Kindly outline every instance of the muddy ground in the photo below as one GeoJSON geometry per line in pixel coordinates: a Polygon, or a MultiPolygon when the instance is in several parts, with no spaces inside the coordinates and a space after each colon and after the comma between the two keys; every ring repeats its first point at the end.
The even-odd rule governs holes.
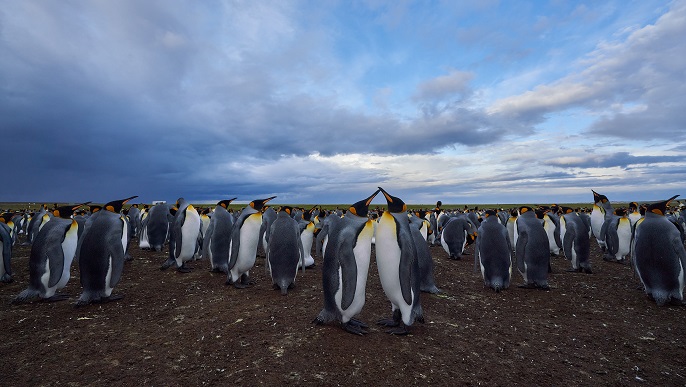
{"type": "MultiPolygon", "coordinates": [[[[241,385],[503,385],[513,383],[528,385],[686,385],[686,307],[659,307],[645,297],[629,266],[604,262],[594,241],[592,253],[595,274],[567,273],[568,261],[554,257],[550,292],[513,288],[498,294],[484,287],[479,274],[473,273],[472,254],[460,261],[450,261],[441,247],[432,247],[436,281],[443,293],[438,295],[422,294],[426,324],[415,324],[409,337],[390,336],[373,322],[390,314],[390,305],[382,291],[375,263],[370,269],[366,304],[359,318],[370,325],[370,333],[362,337],[346,333],[336,325],[316,326],[311,323],[322,307],[321,258],[316,257],[317,265],[297,278],[297,287],[284,296],[272,288],[261,257],[251,273],[257,284],[243,291],[224,285],[225,276],[208,272],[208,261],[196,261],[190,274],[158,270],[167,254],[140,250],[134,245],[130,250],[135,259],[126,263],[123,278],[113,292],[126,296],[118,302],[73,308],[81,290],[77,265],[72,266],[72,278],[63,292],[72,295],[68,301],[10,306],[11,299],[27,286],[29,248],[17,245],[13,255],[14,283],[0,285],[0,385],[223,385],[234,383],[241,385]]],[[[521,275],[515,274],[514,283],[521,283],[521,275]]]]}

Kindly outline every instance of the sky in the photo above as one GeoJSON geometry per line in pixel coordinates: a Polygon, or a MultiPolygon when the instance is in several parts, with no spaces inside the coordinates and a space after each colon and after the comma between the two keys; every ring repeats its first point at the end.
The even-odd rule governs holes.
{"type": "Polygon", "coordinates": [[[380,1],[262,1],[92,0],[85,1],[0,0],[0,133],[4,150],[0,201],[103,202],[139,195],[138,202],[184,198],[195,203],[211,203],[237,196],[239,203],[276,195],[273,204],[347,204],[366,198],[380,186],[409,204],[456,203],[591,203],[593,189],[614,201],[663,200],[686,191],[686,1],[617,0],[597,1],[380,1]]]}

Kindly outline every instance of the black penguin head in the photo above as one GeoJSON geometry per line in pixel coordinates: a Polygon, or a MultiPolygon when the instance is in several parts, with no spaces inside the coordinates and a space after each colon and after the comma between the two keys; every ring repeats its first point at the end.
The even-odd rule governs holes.
{"type": "Polygon", "coordinates": [[[540,209],[535,210],[536,217],[539,219],[543,219],[546,211],[544,209],[538,208],[540,209]]]}
{"type": "Polygon", "coordinates": [[[101,210],[102,208],[102,206],[98,205],[91,205],[89,207],[91,214],[93,214],[101,210]]]}
{"type": "Polygon", "coordinates": [[[574,209],[570,207],[563,206],[562,208],[561,206],[561,210],[563,214],[567,214],[575,212],[574,211],[574,209]]]}
{"type": "Polygon", "coordinates": [[[238,198],[231,198],[233,199],[228,199],[222,200],[217,203],[217,206],[220,206],[226,209],[228,209],[230,203],[234,200],[238,198]]]}
{"type": "Polygon", "coordinates": [[[136,195],[125,199],[123,199],[112,201],[104,205],[104,209],[111,212],[116,213],[120,213],[122,209],[124,204],[132,199],[133,199],[139,196],[136,195]]]}
{"type": "Polygon", "coordinates": [[[593,190],[592,190],[594,197],[594,203],[598,203],[600,202],[604,203],[608,202],[608,198],[605,195],[599,194],[593,190]]]}
{"type": "Polygon", "coordinates": [[[680,195],[675,195],[669,199],[659,202],[651,204],[647,207],[647,211],[660,215],[664,216],[666,212],[667,207],[669,203],[670,202],[680,195]]]}
{"type": "Polygon", "coordinates": [[[378,187],[385,197],[387,201],[388,211],[392,213],[401,213],[407,211],[407,207],[405,203],[399,198],[393,196],[389,194],[382,188],[378,187]]]}
{"type": "Polygon", "coordinates": [[[87,202],[75,206],[71,205],[64,206],[60,206],[54,209],[52,214],[56,217],[62,218],[64,219],[68,219],[73,215],[75,211],[81,207],[90,203],[91,202],[87,202]]]}
{"type": "Polygon", "coordinates": [[[627,209],[625,208],[619,208],[614,210],[614,214],[618,216],[623,216],[627,215],[627,209]]]}
{"type": "Polygon", "coordinates": [[[423,210],[419,210],[415,212],[415,215],[420,218],[424,219],[428,211],[423,210]]]}
{"type": "Polygon", "coordinates": [[[317,215],[319,219],[322,219],[326,217],[327,216],[327,212],[324,210],[320,209],[318,215],[317,215]]]}
{"type": "Polygon", "coordinates": [[[307,221],[311,220],[313,214],[316,209],[316,206],[315,206],[310,209],[311,210],[303,211],[302,215],[302,219],[306,220],[307,221]]]}
{"type": "Polygon", "coordinates": [[[293,208],[289,206],[281,206],[280,208],[279,206],[278,212],[284,212],[288,214],[289,215],[291,215],[293,208]]]}
{"type": "Polygon", "coordinates": [[[635,211],[637,208],[638,210],[638,203],[636,202],[630,202],[629,205],[629,209],[635,211]]]}
{"type": "Polygon", "coordinates": [[[486,210],[484,214],[484,218],[487,218],[491,216],[496,216],[497,214],[495,210],[489,210],[491,209],[487,210],[486,210]]]}
{"type": "Polygon", "coordinates": [[[264,199],[259,199],[251,201],[249,204],[250,207],[258,211],[262,210],[266,203],[275,198],[277,197],[275,196],[264,199]]]}
{"type": "Polygon", "coordinates": [[[511,216],[516,217],[518,216],[518,212],[517,209],[513,209],[515,208],[511,209],[510,214],[511,216]]]}
{"type": "Polygon", "coordinates": [[[523,214],[530,211],[534,211],[532,207],[528,206],[521,206],[519,209],[519,214],[523,214]]]}
{"type": "Polygon", "coordinates": [[[13,215],[12,213],[6,212],[7,213],[0,214],[0,223],[8,223],[11,219],[13,215]]]}
{"type": "Polygon", "coordinates": [[[369,207],[370,203],[379,192],[377,189],[372,195],[367,198],[357,202],[350,206],[348,210],[353,214],[361,217],[365,217],[368,215],[369,207]]]}
{"type": "Polygon", "coordinates": [[[436,206],[437,209],[440,209],[442,205],[442,201],[438,200],[440,201],[437,201],[436,206]]]}

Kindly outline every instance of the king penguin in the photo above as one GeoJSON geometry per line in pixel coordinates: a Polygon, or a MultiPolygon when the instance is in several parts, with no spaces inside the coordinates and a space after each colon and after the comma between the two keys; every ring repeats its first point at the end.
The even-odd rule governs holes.
{"type": "Polygon", "coordinates": [[[679,305],[683,305],[683,291],[685,283],[686,259],[686,253],[679,231],[665,216],[667,205],[680,195],[676,195],[669,199],[649,205],[643,218],[638,221],[635,227],[632,254],[636,271],[644,287],[645,293],[650,297],[660,306],[669,303],[679,305]]]}
{"type": "Polygon", "coordinates": [[[127,198],[106,203],[83,235],[77,254],[81,257],[79,261],[80,278],[83,291],[75,306],[81,306],[93,303],[114,301],[124,297],[120,295],[111,296],[113,289],[118,283],[122,275],[127,245],[128,224],[125,218],[120,213],[124,204],[137,196],[127,198]]]}
{"type": "Polygon", "coordinates": [[[533,209],[528,206],[522,206],[519,210],[519,215],[516,222],[517,236],[515,249],[518,268],[524,279],[525,284],[519,287],[530,288],[538,288],[546,290],[550,289],[548,283],[548,275],[550,259],[548,238],[541,222],[537,218],[533,209]]]}
{"type": "Polygon", "coordinates": [[[325,219],[329,219],[327,226],[327,236],[323,256],[322,280],[324,300],[324,307],[312,322],[319,325],[339,320],[343,329],[348,332],[359,335],[366,334],[367,325],[355,318],[361,311],[365,303],[366,285],[371,253],[371,241],[373,234],[373,221],[368,218],[369,205],[379,191],[378,190],[369,197],[350,206],[348,213],[344,218],[340,218],[334,214],[327,215],[325,219]]]}
{"type": "Polygon", "coordinates": [[[229,272],[226,283],[228,285],[232,284],[237,288],[244,288],[251,284],[249,277],[249,272],[255,264],[257,250],[262,222],[262,210],[265,204],[277,196],[273,196],[266,199],[259,199],[251,201],[242,211],[241,214],[234,224],[231,231],[231,252],[229,264],[229,272]]]}
{"type": "Polygon", "coordinates": [[[311,254],[312,246],[314,239],[314,234],[316,226],[312,218],[313,213],[317,207],[314,207],[309,210],[303,212],[301,217],[298,222],[301,242],[304,253],[304,266],[307,268],[312,267],[315,263],[314,259],[311,254]]]}
{"type": "Polygon", "coordinates": [[[11,257],[12,249],[12,237],[10,234],[10,227],[6,224],[8,220],[4,213],[0,218],[0,282],[7,283],[12,282],[11,257]]]}
{"type": "Polygon", "coordinates": [[[207,235],[203,241],[203,252],[209,258],[210,266],[210,271],[216,273],[221,272],[228,275],[229,271],[228,267],[230,255],[231,237],[231,231],[234,221],[234,217],[228,211],[229,205],[235,198],[226,200],[222,200],[217,203],[207,231],[207,235]]]}
{"type": "Polygon", "coordinates": [[[460,215],[452,217],[447,221],[441,232],[441,244],[443,248],[449,256],[450,259],[456,260],[460,260],[470,239],[474,240],[476,237],[477,230],[474,224],[467,218],[465,214],[460,214],[460,215]]]}
{"type": "Polygon", "coordinates": [[[607,249],[603,259],[612,262],[625,262],[626,257],[630,254],[631,241],[632,235],[632,225],[625,208],[619,208],[614,211],[614,215],[610,221],[607,224],[605,231],[605,237],[607,249]]]}
{"type": "Polygon", "coordinates": [[[602,195],[592,190],[594,197],[594,202],[593,209],[590,216],[591,220],[591,230],[602,250],[605,251],[606,247],[605,238],[603,232],[603,226],[608,218],[611,218],[613,213],[613,209],[609,200],[605,195],[602,195]]]}
{"type": "Polygon", "coordinates": [[[271,223],[270,237],[266,252],[267,265],[271,276],[273,285],[275,289],[280,289],[282,295],[287,295],[288,289],[294,287],[298,266],[302,267],[304,272],[304,253],[299,230],[298,222],[291,217],[292,208],[288,206],[282,206],[277,213],[277,218],[271,223]]]}
{"type": "Polygon", "coordinates": [[[27,302],[39,297],[46,301],[56,301],[68,299],[67,295],[57,295],[56,291],[65,287],[70,277],[70,268],[76,252],[78,237],[78,223],[71,218],[75,210],[87,203],[74,206],[62,206],[53,210],[53,219],[42,227],[34,239],[29,260],[29,287],[23,291],[14,299],[12,303],[20,303],[27,302]]]}
{"type": "Polygon", "coordinates": [[[487,210],[484,215],[484,218],[478,230],[478,237],[476,240],[475,257],[475,261],[480,267],[485,287],[489,287],[493,289],[498,293],[503,289],[507,289],[510,284],[512,268],[512,259],[511,255],[512,249],[507,230],[494,210],[487,210]]]}
{"type": "Polygon", "coordinates": [[[161,252],[164,245],[169,237],[170,224],[173,219],[170,208],[170,205],[165,203],[158,203],[151,207],[145,220],[146,222],[145,231],[150,248],[157,252],[161,252]]]}
{"type": "Polygon", "coordinates": [[[393,315],[390,319],[382,319],[377,323],[391,328],[387,333],[401,335],[409,333],[407,327],[411,326],[415,321],[424,322],[422,307],[420,303],[420,284],[417,251],[410,229],[410,223],[406,213],[408,207],[400,198],[392,196],[382,188],[378,188],[386,198],[388,209],[380,218],[376,233],[376,242],[375,246],[377,265],[380,281],[385,294],[391,303],[393,315]]]}
{"type": "Polygon", "coordinates": [[[200,235],[201,223],[200,216],[192,204],[188,203],[184,198],[179,198],[176,203],[177,210],[172,223],[172,230],[170,238],[169,257],[163,264],[160,269],[164,270],[173,265],[176,264],[178,272],[185,273],[190,272],[192,269],[186,266],[186,262],[192,260],[197,248],[199,233],[200,235]]]}
{"type": "Polygon", "coordinates": [[[571,208],[567,207],[562,207],[562,214],[560,217],[560,234],[562,241],[564,254],[566,259],[571,261],[572,268],[568,271],[592,273],[590,261],[590,239],[588,227],[580,215],[571,208]]]}

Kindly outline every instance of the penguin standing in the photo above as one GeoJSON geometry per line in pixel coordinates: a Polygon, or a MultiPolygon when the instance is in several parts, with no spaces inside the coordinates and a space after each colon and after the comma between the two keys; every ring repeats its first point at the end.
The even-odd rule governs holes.
{"type": "Polygon", "coordinates": [[[667,200],[650,204],[647,209],[644,217],[636,223],[632,254],[636,271],[644,287],[645,293],[650,297],[660,306],[666,303],[682,305],[686,271],[686,251],[682,242],[679,231],[665,216],[667,205],[680,195],[676,195],[667,200]]]}
{"type": "Polygon", "coordinates": [[[159,203],[151,207],[145,220],[147,221],[144,232],[146,233],[150,248],[160,253],[169,236],[170,223],[173,219],[169,205],[165,203],[159,203]]]}
{"type": "Polygon", "coordinates": [[[365,303],[366,285],[371,253],[371,241],[373,233],[373,223],[368,217],[369,205],[378,192],[378,190],[369,197],[353,204],[344,218],[340,218],[332,213],[324,218],[329,220],[327,226],[327,240],[325,244],[322,273],[322,280],[324,300],[324,307],[312,322],[318,325],[328,323],[332,321],[339,321],[343,329],[350,333],[361,335],[366,334],[367,325],[355,318],[361,311],[365,303]]]}
{"type": "Polygon", "coordinates": [[[269,236],[271,229],[271,223],[275,220],[277,216],[277,212],[272,208],[266,206],[261,210],[262,214],[262,224],[261,224],[259,240],[261,245],[262,250],[266,253],[269,236]]]}
{"type": "Polygon", "coordinates": [[[233,284],[237,288],[244,288],[251,284],[249,277],[249,272],[255,264],[257,250],[262,222],[262,210],[265,204],[276,197],[276,196],[265,199],[252,200],[242,211],[241,214],[234,224],[231,231],[231,252],[229,264],[229,273],[227,276],[227,285],[233,284]]]}
{"type": "Polygon", "coordinates": [[[122,299],[122,295],[111,296],[113,289],[118,283],[122,275],[127,245],[128,225],[125,219],[120,213],[124,204],[137,196],[110,202],[106,204],[84,233],[77,253],[81,257],[79,261],[80,278],[83,291],[75,306],[81,306],[96,302],[107,302],[122,299]]]}
{"type": "Polygon", "coordinates": [[[275,289],[280,289],[282,295],[287,295],[288,289],[295,287],[295,279],[299,265],[304,270],[304,253],[299,230],[298,222],[291,217],[292,208],[288,206],[282,206],[277,213],[277,218],[272,222],[268,247],[266,251],[267,266],[271,275],[273,285],[275,289]]]}
{"type": "Polygon", "coordinates": [[[590,216],[591,222],[591,230],[602,250],[605,251],[606,247],[605,238],[603,232],[603,226],[606,220],[611,217],[613,213],[613,209],[607,197],[592,190],[594,197],[594,202],[593,209],[590,216]]]}
{"type": "Polygon", "coordinates": [[[512,209],[510,212],[510,215],[507,221],[506,228],[508,233],[508,237],[510,241],[510,244],[513,250],[513,252],[516,245],[516,236],[517,234],[515,230],[516,221],[518,216],[518,213],[516,209],[512,209]]]}
{"type": "Polygon", "coordinates": [[[552,213],[550,208],[544,207],[542,215],[544,229],[547,235],[549,243],[550,254],[557,257],[560,253],[561,243],[559,233],[559,220],[556,215],[552,213]]]}
{"type": "Polygon", "coordinates": [[[201,226],[200,216],[192,204],[188,203],[184,198],[179,198],[176,203],[177,210],[172,223],[172,230],[170,240],[169,257],[162,265],[160,269],[164,270],[173,265],[176,264],[178,272],[185,273],[190,272],[192,269],[186,266],[186,262],[192,260],[195,253],[196,253],[201,226]]]}
{"type": "Polygon", "coordinates": [[[560,217],[560,234],[562,241],[564,254],[566,259],[571,261],[572,269],[568,271],[592,273],[590,261],[590,239],[588,227],[579,214],[569,207],[562,207],[563,214],[560,217]]]}
{"type": "Polygon", "coordinates": [[[34,213],[31,217],[28,223],[27,228],[27,238],[24,244],[28,245],[32,244],[43,222],[50,220],[43,217],[47,214],[47,210],[45,205],[41,205],[39,211],[34,213]]]}
{"type": "Polygon", "coordinates": [[[511,255],[512,249],[506,228],[502,223],[496,212],[492,210],[487,210],[484,215],[484,218],[478,230],[478,237],[476,241],[475,256],[475,261],[480,267],[485,287],[489,287],[493,289],[498,293],[500,290],[508,288],[510,284],[512,267],[512,259],[511,255]]]}
{"type": "Polygon", "coordinates": [[[436,286],[433,272],[434,268],[434,264],[429,246],[423,236],[421,229],[415,227],[411,227],[412,236],[417,250],[417,255],[420,284],[420,291],[433,294],[440,293],[440,289],[436,286]]]}
{"type": "Polygon", "coordinates": [[[131,226],[131,230],[130,231],[133,236],[139,237],[141,225],[141,212],[137,204],[133,204],[128,210],[127,215],[129,219],[129,222],[131,226]]]}
{"type": "Polygon", "coordinates": [[[221,272],[226,274],[230,273],[228,267],[231,249],[231,231],[234,221],[232,214],[228,211],[229,205],[235,198],[226,200],[222,200],[217,203],[207,231],[207,235],[203,241],[203,251],[205,256],[209,258],[211,268],[210,271],[216,273],[221,272]]]}
{"type": "Polygon", "coordinates": [[[536,216],[532,208],[527,206],[522,206],[519,210],[519,215],[516,222],[517,236],[515,249],[518,268],[524,279],[525,284],[519,287],[530,288],[537,288],[549,290],[548,279],[548,272],[550,261],[548,238],[542,224],[536,216]]]}
{"type": "Polygon", "coordinates": [[[53,301],[66,300],[68,296],[55,294],[57,290],[64,288],[70,278],[70,267],[75,256],[78,240],[78,223],[71,218],[75,210],[87,203],[74,206],[64,206],[56,208],[53,212],[54,218],[42,227],[36,236],[32,245],[29,261],[29,287],[23,291],[14,299],[12,303],[19,303],[26,302],[39,297],[47,301],[53,301]]]}
{"type": "Polygon", "coordinates": [[[151,249],[151,246],[149,242],[148,235],[148,221],[149,209],[146,204],[141,212],[140,217],[140,228],[138,236],[139,240],[139,248],[146,250],[151,249]]]}
{"type": "Polygon", "coordinates": [[[308,268],[313,266],[315,263],[314,259],[311,254],[312,246],[314,239],[314,234],[316,226],[314,221],[312,219],[312,215],[316,207],[314,207],[309,210],[303,212],[301,217],[298,222],[301,242],[304,253],[304,267],[308,268]]]}
{"type": "Polygon", "coordinates": [[[382,287],[392,306],[393,318],[380,320],[378,324],[393,328],[386,333],[402,335],[409,333],[407,327],[411,326],[415,321],[423,322],[423,313],[420,301],[420,285],[417,249],[411,233],[409,220],[406,213],[408,207],[401,199],[390,195],[383,188],[378,187],[387,200],[388,210],[381,215],[377,229],[375,249],[376,253],[377,266],[382,287]]]}
{"type": "Polygon", "coordinates": [[[6,224],[8,221],[7,214],[3,214],[0,218],[0,282],[8,283],[12,282],[11,258],[12,248],[12,240],[10,227],[6,224]]]}
{"type": "Polygon", "coordinates": [[[624,262],[626,258],[630,253],[631,247],[632,229],[632,225],[625,208],[620,208],[614,211],[614,215],[607,225],[605,232],[605,238],[607,247],[605,256],[603,258],[604,260],[612,262],[624,262]]]}

